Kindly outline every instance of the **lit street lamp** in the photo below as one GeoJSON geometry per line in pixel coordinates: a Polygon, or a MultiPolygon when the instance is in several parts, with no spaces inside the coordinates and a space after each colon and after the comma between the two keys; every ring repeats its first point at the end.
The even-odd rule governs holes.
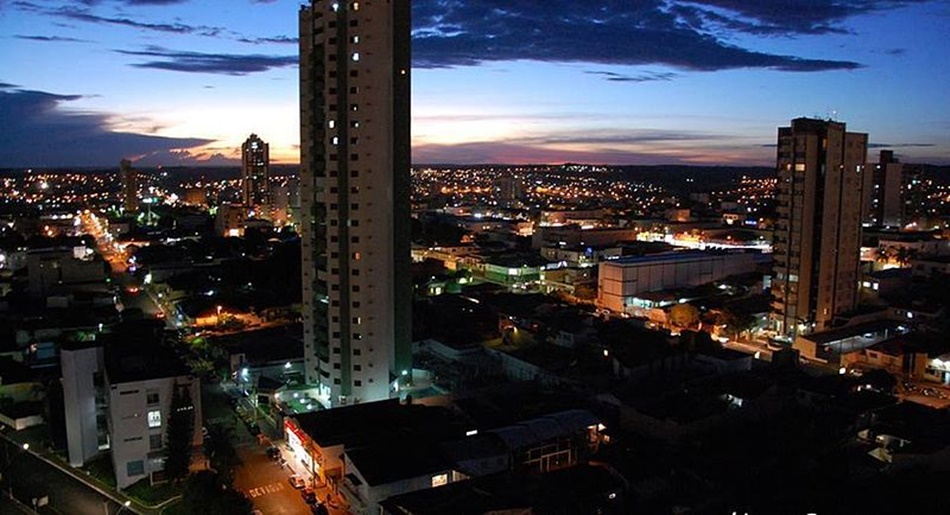
{"type": "MultiPolygon", "coordinates": [[[[131,504],[131,500],[127,500],[121,504],[119,508],[113,515],[119,515],[123,510],[128,508],[131,504]]],[[[110,515],[108,507],[110,500],[106,500],[102,502],[105,515],[110,515]]]]}

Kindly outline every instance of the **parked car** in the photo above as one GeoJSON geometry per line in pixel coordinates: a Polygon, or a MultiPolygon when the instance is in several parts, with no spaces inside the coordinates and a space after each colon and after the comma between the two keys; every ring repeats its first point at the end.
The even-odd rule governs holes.
{"type": "Polygon", "coordinates": [[[304,479],[297,475],[293,473],[288,479],[291,486],[297,489],[302,489],[306,486],[304,479]]]}
{"type": "Polygon", "coordinates": [[[313,489],[309,487],[306,487],[301,490],[301,494],[305,502],[309,504],[313,504],[317,503],[317,499],[316,494],[313,489]]]}

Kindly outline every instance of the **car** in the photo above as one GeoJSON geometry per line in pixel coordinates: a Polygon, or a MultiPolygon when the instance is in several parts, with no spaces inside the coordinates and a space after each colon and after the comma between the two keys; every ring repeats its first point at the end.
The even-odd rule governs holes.
{"type": "Polygon", "coordinates": [[[309,487],[304,487],[306,488],[301,489],[301,494],[304,500],[308,504],[313,504],[317,503],[317,499],[316,494],[313,489],[309,487]]]}
{"type": "Polygon", "coordinates": [[[293,474],[288,478],[289,484],[293,487],[297,489],[301,489],[305,487],[305,483],[304,479],[297,475],[293,474]]]}

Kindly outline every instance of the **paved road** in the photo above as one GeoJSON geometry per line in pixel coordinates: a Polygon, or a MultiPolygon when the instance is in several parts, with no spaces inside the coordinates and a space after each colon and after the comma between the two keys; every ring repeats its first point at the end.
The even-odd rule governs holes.
{"type": "Polygon", "coordinates": [[[302,515],[311,513],[309,507],[303,500],[298,490],[290,486],[288,479],[290,472],[286,466],[282,466],[267,457],[263,446],[255,444],[238,446],[237,452],[243,463],[236,472],[234,487],[244,493],[253,501],[255,508],[260,510],[266,515],[302,515]]]}
{"type": "MultiPolygon", "coordinates": [[[[10,443],[5,438],[0,440],[2,463],[2,488],[8,494],[12,490],[13,495],[25,505],[32,506],[32,499],[47,496],[50,504],[37,509],[37,513],[79,515],[114,515],[121,506],[68,474],[10,443]]],[[[0,504],[13,505],[9,499],[4,498],[0,504]]],[[[16,511],[0,511],[0,513],[16,513],[16,511]]]]}

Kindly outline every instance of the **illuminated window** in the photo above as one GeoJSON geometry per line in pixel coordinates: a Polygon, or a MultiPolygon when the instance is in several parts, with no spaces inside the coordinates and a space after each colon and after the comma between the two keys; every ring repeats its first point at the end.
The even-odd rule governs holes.
{"type": "Polygon", "coordinates": [[[448,477],[447,474],[439,474],[431,477],[431,485],[433,488],[436,487],[446,485],[448,481],[448,477]]]}
{"type": "Polygon", "coordinates": [[[148,427],[153,428],[160,427],[162,424],[161,418],[161,414],[160,410],[150,410],[147,415],[148,427]]]}

